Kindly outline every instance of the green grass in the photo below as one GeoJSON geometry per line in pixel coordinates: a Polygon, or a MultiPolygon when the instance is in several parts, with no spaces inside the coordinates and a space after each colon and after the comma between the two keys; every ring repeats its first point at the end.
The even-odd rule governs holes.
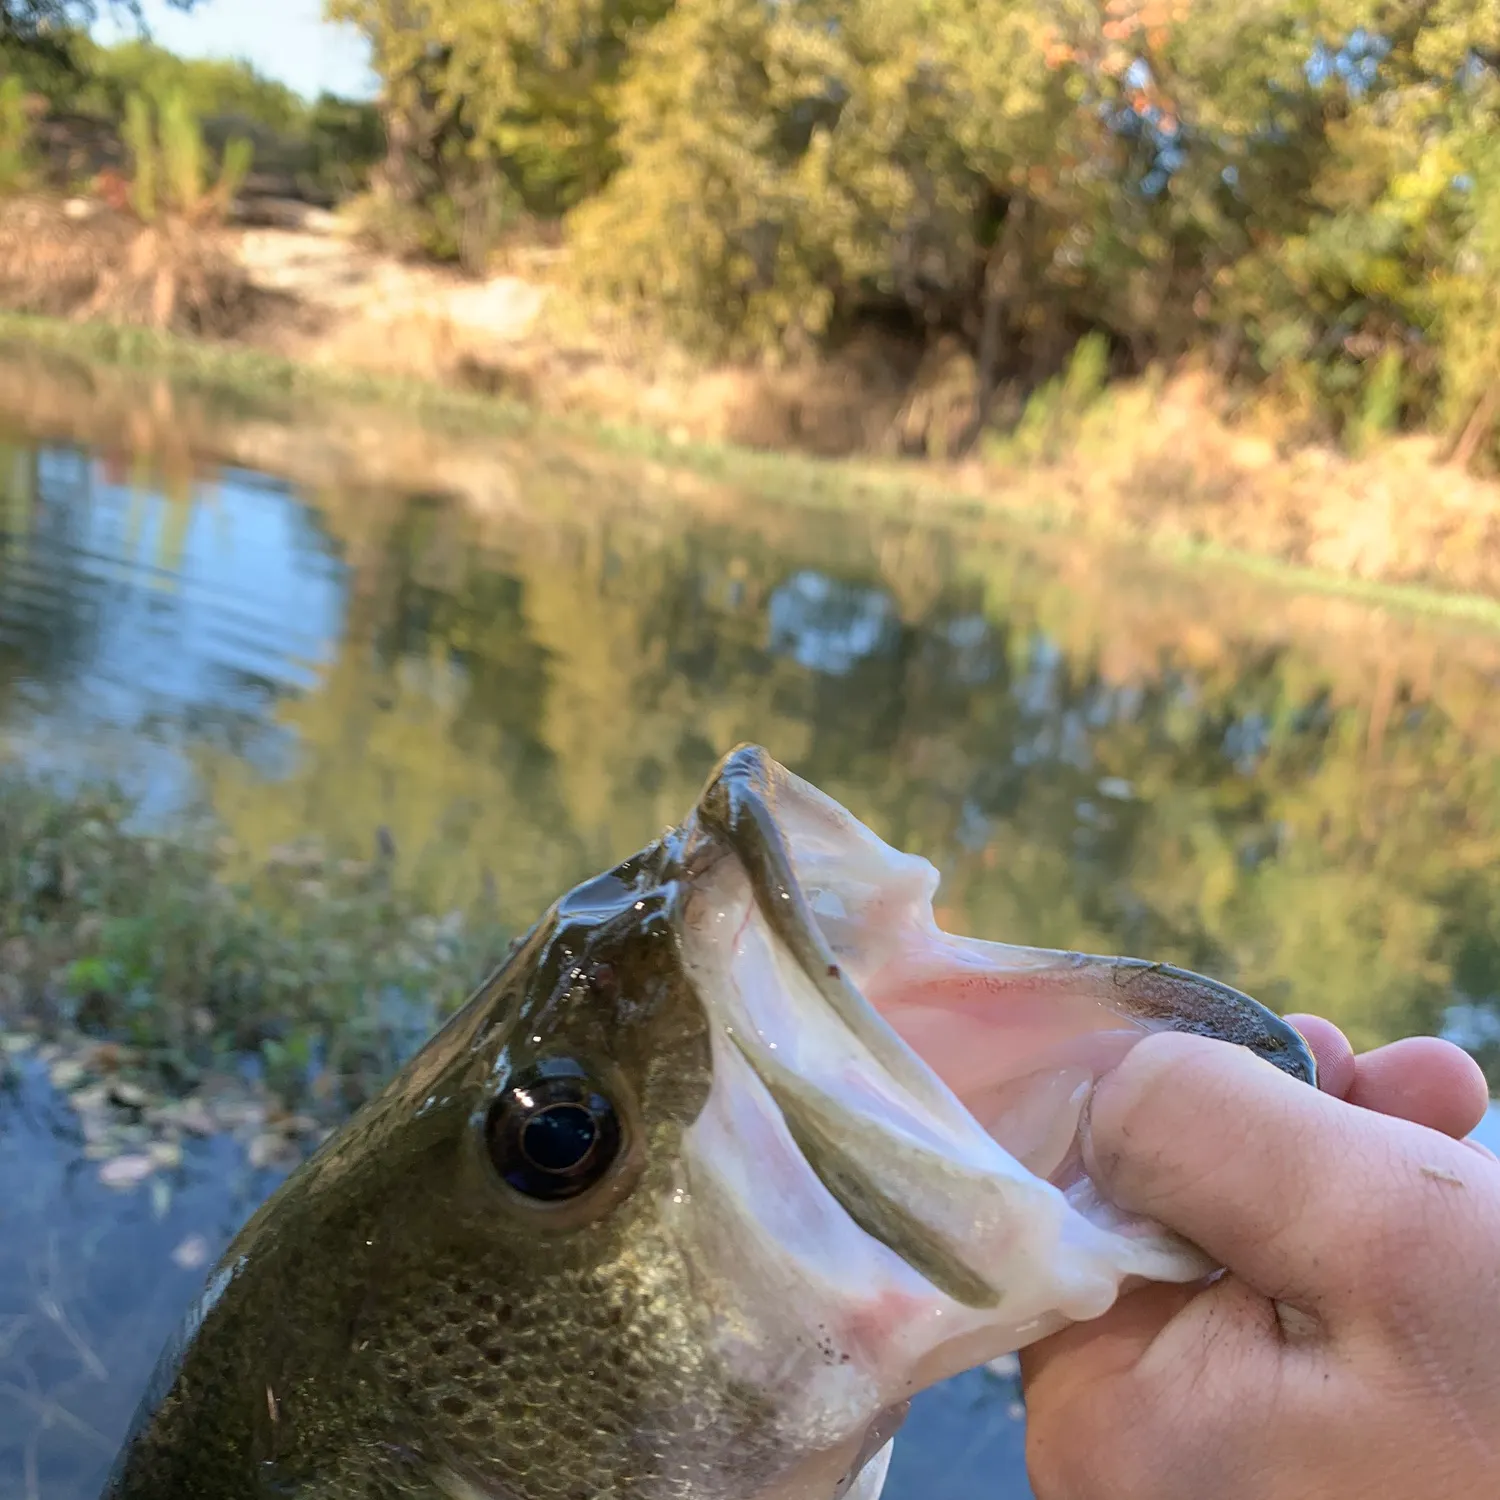
{"type": "Polygon", "coordinates": [[[175,382],[249,399],[262,407],[281,398],[328,397],[375,403],[408,412],[425,420],[458,420],[467,428],[514,431],[536,419],[527,408],[489,396],[452,390],[421,380],[370,375],[354,370],[311,366],[244,346],[202,342],[169,334],[96,322],[76,323],[39,316],[0,312],[0,349],[5,345],[66,355],[109,366],[170,376],[175,382]]]}
{"type": "MultiPolygon", "coordinates": [[[[770,498],[836,508],[871,508],[895,513],[920,504],[957,519],[1000,518],[1043,532],[1066,532],[1070,525],[1043,503],[997,502],[953,488],[922,473],[915,462],[831,460],[796,453],[763,451],[719,442],[677,442],[653,428],[542,412],[506,398],[445,387],[427,380],[376,375],[346,368],[308,365],[240,345],[205,343],[172,335],[93,322],[79,324],[29,315],[0,312],[0,344],[53,352],[113,367],[154,372],[219,395],[251,402],[261,410],[282,404],[288,418],[307,420],[307,403],[323,399],[375,404],[440,428],[466,434],[544,432],[585,441],[617,453],[669,465],[770,498]]],[[[1231,568],[1287,590],[1341,597],[1407,613],[1458,620],[1484,629],[1500,629],[1500,599],[1423,585],[1362,580],[1220,545],[1130,533],[1126,539],[1145,551],[1181,565],[1231,568]]]]}
{"type": "Polygon", "coordinates": [[[313,843],[276,851],[265,864],[253,864],[204,817],[186,819],[165,831],[142,827],[128,798],[108,786],[65,791],[12,769],[0,773],[0,1029],[58,1039],[87,1035],[122,1045],[154,1088],[183,1092],[212,1074],[258,1061],[271,1092],[288,1104],[338,1117],[369,1095],[505,953],[505,936],[485,911],[432,912],[402,890],[393,858],[338,860],[313,843]]]}
{"type": "Polygon", "coordinates": [[[1153,551],[1182,564],[1206,564],[1230,567],[1289,590],[1320,593],[1408,613],[1451,619],[1487,630],[1500,631],[1500,600],[1484,595],[1442,590],[1425,586],[1353,578],[1213,544],[1164,539],[1147,542],[1153,551]]]}

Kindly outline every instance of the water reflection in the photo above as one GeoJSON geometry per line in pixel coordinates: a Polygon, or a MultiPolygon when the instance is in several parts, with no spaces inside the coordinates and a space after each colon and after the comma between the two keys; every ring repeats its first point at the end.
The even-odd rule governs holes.
{"type": "Polygon", "coordinates": [[[125,767],[157,811],[182,804],[196,793],[195,772],[183,745],[211,730],[241,731],[236,746],[274,769],[276,702],[284,695],[317,686],[317,670],[334,657],[343,623],[346,570],[317,528],[313,513],[285,486],[253,474],[226,471],[213,483],[176,498],[113,479],[106,466],[77,451],[41,449],[14,465],[4,513],[17,526],[0,536],[0,690],[8,743],[65,776],[125,767]]]}
{"type": "Polygon", "coordinates": [[[28,1063],[0,1076],[0,1493],[18,1500],[95,1500],[161,1346],[201,1286],[206,1267],[278,1179],[276,1173],[250,1170],[238,1144],[225,1138],[192,1143],[180,1168],[153,1193],[120,1193],[102,1185],[84,1151],[75,1120],[38,1065],[28,1063]]]}
{"type": "MultiPolygon", "coordinates": [[[[1223,975],[1275,1004],[1333,1015],[1362,1047],[1404,1033],[1445,1029],[1500,1070],[1500,640],[1476,630],[1392,619],[1358,606],[1270,595],[1249,581],[1150,571],[1143,563],[976,530],[747,502],[739,508],[606,498],[553,456],[512,457],[496,491],[519,498],[489,517],[438,497],[339,486],[310,495],[242,469],[201,467],[170,480],[77,449],[15,440],[0,455],[0,745],[61,774],[122,774],[157,814],[202,796],[252,855],[311,832],[361,855],[384,826],[410,878],[457,905],[488,883],[518,928],[563,888],[639,847],[688,808],[714,758],[736,740],[757,739],[901,846],[923,852],[943,870],[942,920],[993,938],[1157,956],[1223,975]]],[[[205,1147],[165,1207],[107,1195],[57,1128],[50,1096],[31,1078],[0,1120],[0,1255],[0,1492],[78,1500],[169,1324],[197,1282],[170,1254],[192,1232],[219,1244],[265,1184],[243,1179],[231,1146],[205,1147]],[[69,1427],[63,1409],[93,1411],[94,1437],[69,1427]]],[[[889,1500],[1023,1495],[1013,1389],[981,1372],[920,1403],[893,1469],[889,1500]]]]}
{"type": "Polygon", "coordinates": [[[11,750],[67,770],[124,764],[161,807],[201,792],[252,851],[315,831],[360,854],[383,823],[416,877],[457,905],[491,878],[508,921],[523,926],[553,893],[641,845],[684,811],[717,753],[740,738],[757,738],[899,842],[939,864],[950,919],[987,935],[1155,955],[1220,972],[1278,1004],[1323,1008],[1366,1044],[1410,1030],[1437,1030],[1454,1003],[1492,1013],[1500,894],[1495,739],[1473,710],[1500,667],[1493,637],[1454,632],[1394,643],[1385,678],[1349,671],[1344,642],[1276,639],[1266,606],[1217,621],[1208,644],[1201,579],[1153,579],[1150,619],[1139,619],[1140,593],[1099,578],[1063,582],[1049,560],[912,528],[893,549],[888,527],[847,514],[770,530],[764,514],[728,519],[519,511],[492,528],[443,500],[331,494],[314,508],[290,489],[235,470],[201,478],[176,498],[119,482],[82,453],[36,452],[22,515],[0,554],[0,731],[11,750]]]}
{"type": "Polygon", "coordinates": [[[897,643],[901,634],[894,602],[880,590],[849,587],[811,568],[797,573],[771,594],[768,605],[769,649],[773,655],[783,655],[813,671],[842,677],[860,662],[897,643]]]}

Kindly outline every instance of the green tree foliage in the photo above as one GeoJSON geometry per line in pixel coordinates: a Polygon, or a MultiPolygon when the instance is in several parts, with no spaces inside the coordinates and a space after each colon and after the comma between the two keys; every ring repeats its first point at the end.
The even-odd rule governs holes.
{"type": "Polygon", "coordinates": [[[72,46],[79,82],[67,102],[70,108],[112,119],[123,118],[128,98],[137,93],[160,99],[172,94],[180,95],[188,109],[198,118],[236,117],[273,132],[292,133],[303,126],[309,107],[288,87],[263,77],[245,62],[182,58],[144,39],[133,39],[106,48],[84,37],[75,37],[72,46]]]}
{"type": "MultiPolygon", "coordinates": [[[[76,86],[82,78],[76,60],[76,45],[102,16],[131,19],[143,35],[145,29],[140,0],[0,0],[0,74],[20,74],[31,88],[76,86]]],[[[200,0],[167,0],[175,10],[190,11],[200,0]]]]}
{"type": "Polygon", "coordinates": [[[253,145],[258,173],[270,179],[278,192],[330,202],[363,190],[386,146],[379,114],[373,105],[324,95],[310,103],[284,85],[265,77],[246,62],[181,58],[141,36],[104,47],[85,32],[58,27],[26,40],[0,35],[0,73],[85,137],[125,133],[133,96],[159,102],[174,98],[200,126],[206,153],[217,162],[247,149],[234,143],[241,138],[253,145]]]}
{"type": "Polygon", "coordinates": [[[602,186],[617,164],[613,144],[620,71],[634,38],[664,11],[670,0],[522,0],[497,6],[485,0],[441,0],[419,5],[403,0],[327,0],[330,17],[357,24],[369,39],[384,86],[383,109],[390,148],[381,189],[400,207],[422,206],[428,221],[424,247],[477,266],[504,225],[521,209],[559,213],[602,186]]]}
{"type": "Polygon", "coordinates": [[[1271,393],[1308,432],[1364,443],[1391,425],[1433,423],[1465,458],[1496,457],[1496,308],[1494,146],[1500,135],[1500,9],[1479,0],[1263,0],[818,0],[572,0],[564,6],[472,0],[331,0],[373,38],[392,134],[391,178],[406,176],[407,202],[455,196],[435,161],[460,162],[470,192],[543,213],[570,212],[574,269],[585,287],[661,316],[679,333],[716,352],[787,354],[876,316],[917,334],[959,334],[979,368],[975,434],[1004,390],[1010,411],[1065,367],[1080,336],[1103,338],[1114,375],[1194,356],[1271,393]]]}
{"type": "MultiPolygon", "coordinates": [[[[0,0],[0,42],[12,39],[32,43],[63,31],[88,30],[103,14],[130,17],[140,24],[142,12],[139,0],[0,0]]],[[[199,0],[167,0],[177,10],[190,10],[199,0]]]]}
{"type": "Polygon", "coordinates": [[[843,71],[848,43],[829,34],[827,8],[810,17],[796,3],[772,12],[758,0],[682,0],[639,47],[622,92],[619,146],[625,162],[604,193],[578,210],[574,222],[577,260],[588,284],[624,302],[643,300],[699,344],[725,343],[730,350],[766,348],[825,332],[834,309],[836,279],[859,254],[858,185],[839,180],[816,121],[835,110],[829,83],[843,71]]]}
{"type": "Polygon", "coordinates": [[[1442,372],[1442,419],[1455,440],[1455,455],[1466,463],[1481,446],[1492,439],[1500,412],[1500,138],[1473,142],[1466,163],[1467,193],[1459,224],[1458,248],[1450,264],[1436,277],[1433,290],[1442,372]]]}
{"type": "Polygon", "coordinates": [[[316,100],[298,127],[298,132],[306,142],[310,155],[309,168],[315,179],[331,184],[338,196],[346,196],[365,188],[369,171],[380,159],[386,147],[378,111],[369,103],[344,100],[325,93],[316,100]]]}

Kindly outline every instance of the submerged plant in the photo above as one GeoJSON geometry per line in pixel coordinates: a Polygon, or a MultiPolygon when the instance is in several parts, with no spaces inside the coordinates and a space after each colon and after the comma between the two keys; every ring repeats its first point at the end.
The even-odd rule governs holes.
{"type": "Polygon", "coordinates": [[[11,772],[0,776],[0,1026],[47,1036],[84,1034],[126,1046],[158,1083],[187,1089],[210,1071],[252,1065],[285,1101],[342,1111],[363,1099],[504,954],[504,939],[493,919],[481,910],[434,912],[403,891],[392,859],[342,860],[311,843],[277,851],[254,866],[208,822],[185,823],[166,834],[137,827],[131,801],[113,788],[91,788],[71,796],[11,772]]]}

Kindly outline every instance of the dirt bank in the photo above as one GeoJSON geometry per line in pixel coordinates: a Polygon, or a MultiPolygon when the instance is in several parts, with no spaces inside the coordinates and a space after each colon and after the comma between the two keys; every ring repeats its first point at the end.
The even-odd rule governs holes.
{"type": "MultiPolygon", "coordinates": [[[[973,367],[963,350],[941,344],[920,357],[906,344],[873,333],[813,369],[713,368],[599,310],[584,310],[555,278],[556,249],[514,255],[507,270],[478,282],[439,267],[408,264],[373,251],[335,214],[269,202],[247,223],[217,232],[184,271],[176,332],[314,367],[420,380],[469,393],[507,397],[540,411],[652,430],[677,444],[708,443],[839,458],[920,472],[922,485],[967,495],[999,510],[1024,510],[1094,532],[1227,547],[1352,579],[1413,584],[1500,597],[1500,486],[1443,463],[1433,441],[1413,436],[1387,440],[1358,460],[1321,447],[1287,447],[1271,423],[1228,422],[1214,382],[1193,372],[1116,388],[1059,426],[1041,447],[994,444],[959,466],[937,459],[972,410],[973,367]]],[[[0,205],[0,307],[61,318],[148,322],[159,288],[141,266],[140,228],[101,204],[21,201],[0,205]]],[[[443,488],[468,488],[443,443],[422,456],[443,488]]]]}

